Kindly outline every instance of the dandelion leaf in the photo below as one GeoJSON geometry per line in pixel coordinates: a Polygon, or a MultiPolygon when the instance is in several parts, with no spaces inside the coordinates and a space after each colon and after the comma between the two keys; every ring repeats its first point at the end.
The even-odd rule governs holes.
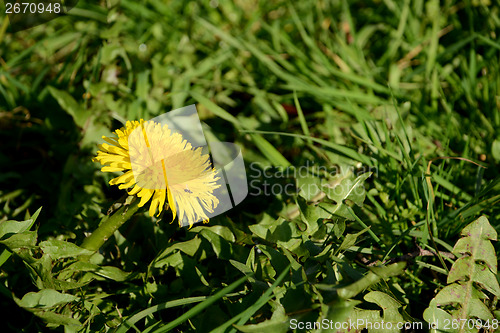
{"type": "MultiPolygon", "coordinates": [[[[497,259],[491,240],[497,240],[497,234],[486,217],[482,216],[465,227],[461,232],[462,238],[456,242],[452,252],[458,257],[452,266],[447,278],[447,284],[431,301],[428,308],[424,312],[424,319],[430,323],[444,323],[445,319],[465,322],[470,319],[492,320],[494,317],[485,301],[493,296],[500,297],[500,287],[496,277],[497,271],[497,259]]],[[[473,332],[478,330],[470,328],[465,325],[459,325],[458,329],[450,330],[450,332],[473,332]]],[[[435,329],[443,331],[445,327],[435,327],[435,329]]]]}

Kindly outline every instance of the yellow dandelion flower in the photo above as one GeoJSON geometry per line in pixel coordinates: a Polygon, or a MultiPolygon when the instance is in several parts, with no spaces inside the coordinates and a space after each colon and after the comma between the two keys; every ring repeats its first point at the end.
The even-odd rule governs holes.
{"type": "Polygon", "coordinates": [[[151,121],[141,121],[128,121],[124,127],[115,131],[116,137],[102,137],[107,142],[99,146],[99,150],[94,160],[102,164],[102,172],[109,172],[124,171],[124,173],[110,181],[110,185],[118,185],[120,189],[130,189],[128,193],[132,195],[137,195],[140,199],[139,207],[143,206],[151,199],[148,215],[153,216],[158,209],[158,214],[162,212],[166,199],[173,214],[173,219],[178,216],[179,226],[187,224],[191,227],[194,223],[202,220],[208,222],[207,212],[211,214],[220,202],[213,193],[218,187],[215,169],[211,167],[210,159],[208,154],[203,154],[201,147],[195,148],[179,133],[172,132],[167,126],[151,121]]]}

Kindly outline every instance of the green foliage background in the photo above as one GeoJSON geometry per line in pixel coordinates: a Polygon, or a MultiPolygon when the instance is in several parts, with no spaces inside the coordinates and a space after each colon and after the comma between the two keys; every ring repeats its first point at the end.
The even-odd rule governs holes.
{"type": "MultiPolygon", "coordinates": [[[[483,214],[498,233],[500,217],[500,26],[498,2],[489,0],[401,1],[258,1],[111,0],[94,2],[82,1],[65,16],[27,30],[12,33],[4,15],[0,17],[0,238],[0,295],[2,325],[12,331],[44,331],[49,327],[61,331],[200,331],[287,332],[291,318],[305,321],[354,319],[422,322],[432,299],[450,283],[448,272],[463,252],[452,251],[463,228],[483,214]],[[123,192],[107,184],[114,175],[104,174],[92,160],[102,139],[129,120],[147,119],[196,102],[206,135],[241,146],[250,184],[250,195],[231,212],[188,230],[171,223],[168,212],[156,220],[142,211],[127,222],[89,262],[81,258],[90,255],[77,245],[107,216],[123,204],[123,192]],[[294,178],[282,176],[284,168],[306,166],[308,171],[294,178]],[[290,184],[307,190],[285,194],[275,190],[290,184]]],[[[483,294],[477,298],[498,321],[498,291],[468,277],[483,294]]],[[[460,312],[460,301],[441,311],[460,312]]],[[[499,274],[493,269],[488,283],[498,283],[499,274]]],[[[500,245],[490,236],[491,243],[497,259],[500,245]]]]}

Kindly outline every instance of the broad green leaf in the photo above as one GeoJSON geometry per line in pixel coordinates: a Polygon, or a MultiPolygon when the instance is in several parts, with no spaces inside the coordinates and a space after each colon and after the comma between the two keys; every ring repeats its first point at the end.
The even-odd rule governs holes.
{"type": "Polygon", "coordinates": [[[249,226],[250,231],[257,236],[263,239],[267,239],[267,234],[268,236],[269,229],[267,226],[260,224],[254,224],[249,226]]]}
{"type": "Polygon", "coordinates": [[[255,256],[256,248],[255,246],[251,248],[245,264],[248,267],[254,272],[255,272],[256,268],[255,256]]]}
{"type": "MultiPolygon", "coordinates": [[[[210,229],[206,228],[201,230],[200,235],[208,241],[211,245],[217,257],[227,259],[231,259],[233,251],[232,246],[232,242],[227,241],[227,240],[218,234],[214,232],[210,229]]],[[[215,229],[215,231],[221,231],[219,230],[215,229]]],[[[233,237],[234,240],[234,234],[233,237]]]]}
{"type": "Polygon", "coordinates": [[[214,225],[216,226],[200,226],[190,229],[190,232],[193,232],[197,233],[201,232],[203,230],[209,230],[214,233],[220,236],[226,240],[230,242],[235,242],[235,237],[234,235],[228,227],[219,225],[214,225]]]}
{"type": "Polygon", "coordinates": [[[318,231],[320,227],[320,219],[326,219],[331,217],[331,213],[326,209],[324,209],[325,203],[322,203],[317,206],[313,205],[308,205],[304,199],[300,197],[297,197],[297,203],[299,207],[301,215],[301,219],[307,226],[306,234],[311,235],[318,231]]]}
{"type": "Polygon", "coordinates": [[[367,228],[355,234],[346,234],[346,235],[339,248],[339,250],[345,250],[355,245],[357,238],[362,234],[369,230],[369,228],[367,228]]]}
{"type": "Polygon", "coordinates": [[[66,281],[58,279],[53,279],[53,284],[55,289],[64,291],[69,290],[80,288],[81,288],[86,285],[87,285],[94,280],[91,278],[84,278],[86,279],[82,279],[77,282],[73,281],[66,281]]]}
{"type": "Polygon", "coordinates": [[[51,95],[55,98],[63,110],[67,112],[68,114],[72,116],[75,122],[79,127],[84,128],[87,121],[89,117],[89,115],[85,110],[67,91],[59,90],[53,87],[48,87],[49,91],[51,95]]]}
{"type": "Polygon", "coordinates": [[[185,242],[176,243],[171,246],[169,246],[173,249],[170,251],[177,249],[181,251],[190,256],[194,256],[195,254],[198,250],[201,243],[201,239],[199,237],[195,237],[195,238],[185,242]]]}
{"type": "Polygon", "coordinates": [[[33,231],[25,231],[20,233],[15,234],[11,234],[11,236],[3,240],[0,240],[0,243],[5,245],[12,250],[25,247],[30,248],[35,247],[37,239],[37,232],[33,231]]]}
{"type": "MultiPolygon", "coordinates": [[[[170,256],[174,251],[178,250],[185,253],[190,256],[194,256],[198,250],[201,244],[201,239],[197,236],[192,239],[188,241],[171,244],[155,258],[154,262],[155,268],[160,266],[156,266],[158,262],[170,256]]],[[[190,230],[193,231],[194,228],[190,230]]]]}
{"type": "MultiPolygon", "coordinates": [[[[32,226],[38,217],[41,211],[42,207],[40,207],[31,217],[31,218],[24,221],[19,222],[15,221],[6,221],[0,222],[0,240],[4,240],[3,244],[11,249],[15,249],[21,247],[34,247],[36,243],[36,235],[28,231],[32,226]],[[27,232],[22,236],[17,236],[11,240],[7,240],[15,234],[24,233],[27,232]]],[[[9,249],[4,249],[0,256],[0,267],[9,259],[12,254],[9,249]]]]}
{"type": "Polygon", "coordinates": [[[282,254],[282,253],[271,247],[263,244],[260,244],[256,247],[259,249],[268,257],[271,262],[271,264],[277,272],[282,272],[290,263],[286,256],[282,254]]]}
{"type": "Polygon", "coordinates": [[[6,221],[0,222],[0,239],[5,239],[13,235],[14,234],[21,233],[28,230],[32,224],[34,220],[29,219],[25,221],[6,221]]]}
{"type": "Polygon", "coordinates": [[[397,328],[397,324],[404,322],[402,315],[398,311],[400,304],[390,296],[380,291],[373,291],[365,295],[364,299],[369,302],[375,303],[383,309],[383,316],[380,315],[380,311],[355,308],[352,307],[360,301],[345,300],[343,305],[339,310],[339,314],[332,315],[335,319],[330,325],[329,330],[324,330],[320,332],[331,332],[333,330],[338,333],[359,332],[366,328],[369,333],[387,333],[392,332],[397,333],[401,331],[397,328]]]}
{"type": "Polygon", "coordinates": [[[24,295],[22,299],[17,301],[18,305],[25,308],[50,308],[59,305],[71,302],[78,300],[78,297],[68,294],[61,293],[55,290],[51,289],[44,289],[38,292],[31,292],[24,295]]]}
{"type": "Polygon", "coordinates": [[[347,208],[349,201],[359,206],[362,206],[365,199],[366,193],[364,186],[364,181],[372,174],[369,172],[361,175],[353,180],[348,178],[344,179],[338,184],[332,187],[328,186],[323,186],[322,189],[330,200],[334,201],[334,204],[324,205],[324,209],[328,211],[332,215],[336,215],[350,220],[354,220],[354,218],[347,208]]]}
{"type": "Polygon", "coordinates": [[[338,184],[332,187],[328,186],[323,186],[323,189],[327,195],[329,199],[333,200],[338,204],[343,202],[344,200],[349,199],[357,205],[362,207],[365,197],[366,193],[363,182],[372,175],[370,171],[359,176],[353,180],[348,178],[344,179],[338,184]]]}
{"type": "Polygon", "coordinates": [[[181,253],[179,252],[171,252],[171,253],[159,260],[155,260],[154,264],[152,265],[156,268],[160,268],[165,266],[178,267],[182,267],[184,263],[184,261],[181,253]]]}
{"type": "Polygon", "coordinates": [[[372,267],[370,272],[367,273],[364,277],[357,281],[345,287],[337,289],[337,293],[341,298],[346,299],[352,298],[370,286],[378,282],[382,279],[387,279],[387,278],[401,274],[406,266],[406,262],[397,263],[382,267],[372,267]]]}
{"type": "Polygon", "coordinates": [[[131,276],[132,273],[126,272],[117,267],[111,266],[102,266],[88,262],[82,261],[78,261],[73,263],[60,272],[60,274],[65,274],[61,276],[69,275],[70,276],[75,272],[91,272],[96,275],[117,281],[124,281],[131,276]]]}
{"type": "Polygon", "coordinates": [[[39,317],[43,319],[44,321],[53,325],[64,325],[67,332],[72,327],[78,328],[83,325],[77,320],[73,318],[68,315],[59,314],[51,311],[35,310],[29,310],[34,314],[39,317]]]}
{"type": "Polygon", "coordinates": [[[334,217],[332,218],[333,224],[333,229],[334,235],[338,238],[340,238],[343,234],[346,228],[346,219],[342,217],[334,217]]]}
{"type": "Polygon", "coordinates": [[[42,241],[39,245],[43,252],[49,255],[54,259],[74,257],[81,255],[92,255],[93,251],[81,248],[74,244],[69,242],[58,240],[50,240],[46,241],[42,241]]]}
{"type": "Polygon", "coordinates": [[[83,271],[87,272],[90,271],[94,271],[98,269],[99,265],[92,263],[84,261],[77,261],[64,268],[65,269],[60,272],[67,272],[71,274],[75,272],[83,271]]]}
{"type": "Polygon", "coordinates": [[[253,276],[254,274],[252,270],[246,265],[235,260],[229,259],[231,260],[229,260],[232,265],[239,270],[244,274],[247,276],[253,276]]]}
{"type": "Polygon", "coordinates": [[[321,180],[317,177],[311,176],[310,175],[303,177],[296,177],[296,185],[299,192],[298,192],[301,197],[308,201],[313,200],[322,191],[321,186],[321,180]]]}
{"type": "MultiPolygon", "coordinates": [[[[356,305],[361,302],[356,300],[351,300],[337,299],[332,303],[328,305],[324,305],[327,307],[324,310],[326,314],[324,318],[332,322],[333,322],[333,327],[341,327],[343,323],[345,323],[349,317],[354,311],[356,305]]],[[[320,329],[315,332],[330,332],[329,327],[328,329],[324,329],[320,329]]]]}
{"type": "Polygon", "coordinates": [[[44,254],[41,258],[34,258],[33,254],[31,249],[24,248],[20,248],[15,251],[18,256],[23,259],[30,274],[32,279],[36,285],[40,289],[46,289],[44,288],[54,289],[55,287],[53,281],[52,269],[53,267],[53,260],[48,256],[44,254]]]}
{"type": "Polygon", "coordinates": [[[115,281],[123,281],[127,280],[128,277],[131,276],[131,273],[124,272],[124,271],[116,267],[110,266],[102,266],[100,267],[94,271],[95,274],[115,281]]]}
{"type": "Polygon", "coordinates": [[[288,332],[289,328],[289,320],[284,308],[280,303],[274,310],[272,315],[270,319],[261,322],[257,324],[245,325],[246,326],[238,325],[234,325],[235,328],[242,332],[275,333],[283,333],[288,332]]]}
{"type": "MultiPolygon", "coordinates": [[[[342,327],[334,332],[341,333],[360,332],[364,329],[371,324],[372,326],[376,323],[381,323],[382,319],[378,310],[368,310],[355,308],[344,323],[346,323],[347,329],[342,327]]],[[[384,333],[384,330],[379,330],[368,327],[368,333],[384,333]]]]}
{"type": "Polygon", "coordinates": [[[370,267],[371,271],[381,278],[384,279],[401,274],[402,272],[406,267],[406,262],[399,262],[397,263],[385,266],[377,267],[378,266],[370,267]]]}

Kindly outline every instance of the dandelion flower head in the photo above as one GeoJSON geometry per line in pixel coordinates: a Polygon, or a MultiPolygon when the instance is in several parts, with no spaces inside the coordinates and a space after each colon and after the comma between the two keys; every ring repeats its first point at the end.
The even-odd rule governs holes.
{"type": "Polygon", "coordinates": [[[129,195],[136,195],[140,198],[139,207],[144,206],[150,199],[149,215],[153,216],[158,209],[158,215],[163,211],[166,200],[173,214],[173,219],[178,215],[179,226],[186,225],[190,226],[199,221],[208,222],[207,212],[212,214],[220,201],[213,193],[218,187],[215,169],[211,165],[209,154],[203,154],[201,147],[194,148],[180,133],[173,132],[167,125],[141,119],[140,121],[127,121],[126,126],[115,131],[116,137],[102,137],[106,142],[99,146],[99,150],[94,160],[103,165],[101,172],[116,172],[121,171],[125,173],[109,181],[110,185],[118,185],[120,189],[128,189],[129,195]]]}

